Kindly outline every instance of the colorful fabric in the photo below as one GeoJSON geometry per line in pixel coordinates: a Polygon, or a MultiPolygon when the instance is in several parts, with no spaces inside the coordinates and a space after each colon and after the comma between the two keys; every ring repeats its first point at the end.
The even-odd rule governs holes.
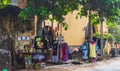
{"type": "Polygon", "coordinates": [[[89,53],[89,57],[91,57],[95,58],[96,56],[96,44],[94,43],[90,43],[89,51],[90,49],[89,53]]]}
{"type": "Polygon", "coordinates": [[[82,59],[88,59],[88,43],[86,41],[82,46],[81,48],[82,52],[82,59]]]}
{"type": "Polygon", "coordinates": [[[60,61],[62,61],[63,55],[62,47],[60,47],[60,61]]]}
{"type": "Polygon", "coordinates": [[[53,46],[53,53],[52,58],[52,62],[57,63],[59,62],[59,44],[57,43],[56,42],[53,46]]]}
{"type": "Polygon", "coordinates": [[[68,59],[68,47],[67,43],[63,43],[62,45],[61,43],[60,52],[60,60],[63,61],[67,61],[68,59]]]}

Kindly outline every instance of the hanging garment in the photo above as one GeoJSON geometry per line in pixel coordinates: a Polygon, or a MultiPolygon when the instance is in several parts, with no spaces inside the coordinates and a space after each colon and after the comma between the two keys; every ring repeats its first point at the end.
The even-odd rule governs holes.
{"type": "Polygon", "coordinates": [[[62,45],[60,43],[60,47],[59,51],[60,55],[59,54],[60,63],[62,61],[63,55],[62,45]]]}
{"type": "Polygon", "coordinates": [[[103,49],[105,54],[110,54],[110,47],[106,47],[103,49]]]}
{"type": "Polygon", "coordinates": [[[34,46],[35,49],[43,48],[43,46],[42,37],[38,36],[35,37],[34,46]]]}
{"type": "Polygon", "coordinates": [[[94,25],[95,33],[100,33],[100,25],[94,25]]]}
{"type": "Polygon", "coordinates": [[[89,57],[94,58],[96,58],[96,43],[90,43],[89,52],[89,57]]]}
{"type": "Polygon", "coordinates": [[[68,47],[67,43],[63,43],[62,45],[61,43],[60,54],[60,60],[64,61],[68,61],[68,47]]]}
{"type": "Polygon", "coordinates": [[[43,41],[44,39],[44,45],[43,43],[44,48],[48,49],[53,47],[53,41],[55,37],[55,33],[52,27],[50,26],[45,26],[42,31],[43,41]]]}
{"type": "Polygon", "coordinates": [[[57,63],[59,62],[59,45],[57,41],[55,44],[54,42],[53,49],[53,53],[52,58],[52,62],[57,63]]]}
{"type": "Polygon", "coordinates": [[[86,41],[82,46],[81,48],[82,52],[82,59],[88,59],[88,43],[86,41]]]}
{"type": "Polygon", "coordinates": [[[99,53],[100,55],[100,50],[98,45],[96,43],[96,58],[97,60],[99,53]]]}

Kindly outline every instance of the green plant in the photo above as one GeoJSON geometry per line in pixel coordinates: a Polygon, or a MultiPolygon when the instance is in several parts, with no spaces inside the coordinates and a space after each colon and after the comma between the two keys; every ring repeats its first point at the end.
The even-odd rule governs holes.
{"type": "MultiPolygon", "coordinates": [[[[103,39],[110,41],[113,41],[114,39],[114,38],[111,34],[107,33],[109,34],[103,34],[103,39]]],[[[100,34],[99,33],[95,33],[94,35],[93,33],[93,36],[99,39],[100,39],[100,34]]]]}
{"type": "Polygon", "coordinates": [[[10,5],[10,0],[0,0],[0,9],[4,8],[8,5],[10,5]]]}
{"type": "Polygon", "coordinates": [[[85,16],[88,17],[89,21],[89,36],[87,37],[91,37],[91,32],[90,34],[91,29],[90,26],[94,24],[99,24],[97,23],[101,24],[103,22],[103,18],[104,20],[105,18],[109,25],[114,24],[118,24],[120,21],[120,17],[119,19],[120,15],[120,0],[70,0],[72,1],[66,0],[29,0],[28,5],[25,9],[22,10],[19,16],[19,17],[24,18],[28,18],[35,15],[38,17],[38,21],[37,26],[38,24],[37,30],[40,31],[41,27],[40,28],[42,21],[44,21],[46,19],[51,19],[49,20],[53,22],[55,20],[59,23],[61,23],[66,30],[68,26],[66,22],[65,23],[65,19],[64,15],[65,16],[69,13],[71,13],[76,10],[78,11],[78,13],[76,17],[77,19],[79,15],[81,17],[85,16]],[[51,16],[53,17],[49,18],[51,14],[51,16]]]}
{"type": "Polygon", "coordinates": [[[35,64],[35,69],[39,69],[39,64],[35,64]]]}

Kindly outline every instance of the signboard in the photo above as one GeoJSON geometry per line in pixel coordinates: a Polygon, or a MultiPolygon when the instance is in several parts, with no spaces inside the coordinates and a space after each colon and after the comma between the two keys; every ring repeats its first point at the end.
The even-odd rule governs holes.
{"type": "Polygon", "coordinates": [[[18,40],[21,41],[23,39],[20,37],[18,37],[18,40]]]}
{"type": "Polygon", "coordinates": [[[16,0],[11,0],[11,5],[18,6],[18,1],[16,0]]]}
{"type": "Polygon", "coordinates": [[[30,37],[28,36],[27,35],[26,40],[30,40],[30,37]]]}
{"type": "Polygon", "coordinates": [[[26,37],[24,36],[22,36],[22,40],[26,40],[26,37]]]}
{"type": "Polygon", "coordinates": [[[18,36],[17,39],[18,41],[25,40],[30,40],[30,37],[28,36],[18,36]]]}

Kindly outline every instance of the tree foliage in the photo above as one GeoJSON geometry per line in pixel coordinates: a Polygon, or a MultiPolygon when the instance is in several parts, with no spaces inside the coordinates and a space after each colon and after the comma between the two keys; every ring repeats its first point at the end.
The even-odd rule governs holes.
{"type": "Polygon", "coordinates": [[[94,24],[101,23],[99,22],[103,20],[101,19],[106,19],[107,21],[108,26],[110,23],[115,24],[119,24],[120,22],[120,0],[81,0],[80,4],[82,5],[81,9],[79,13],[80,16],[86,16],[90,17],[91,23],[92,24],[94,24]],[[90,15],[89,12],[92,11],[92,12],[90,15]]]}
{"type": "Polygon", "coordinates": [[[111,28],[111,26],[109,29],[109,33],[113,35],[115,39],[113,40],[117,43],[120,43],[120,32],[119,25],[114,25],[116,26],[111,28]]]}
{"type": "MultiPolygon", "coordinates": [[[[111,34],[107,33],[109,34],[103,34],[103,38],[104,40],[113,41],[115,40],[115,37],[110,33],[111,34]]],[[[92,35],[98,39],[100,39],[100,34],[99,33],[95,33],[92,35]]]]}
{"type": "Polygon", "coordinates": [[[71,14],[74,10],[78,10],[79,12],[76,17],[76,19],[79,15],[80,17],[84,16],[89,17],[90,23],[94,25],[94,24],[98,24],[102,22],[104,18],[105,19],[106,19],[108,25],[115,24],[119,24],[120,22],[120,0],[31,0],[28,2],[28,6],[25,8],[23,10],[20,14],[19,17],[23,18],[27,18],[33,16],[33,15],[37,15],[39,17],[44,20],[45,19],[50,19],[52,21],[56,20],[57,21],[59,22],[57,23],[62,23],[64,27],[67,27],[66,22],[64,20],[64,16],[71,12],[71,14]],[[49,16],[52,15],[52,18],[49,16]]]}
{"type": "Polygon", "coordinates": [[[10,4],[10,0],[0,0],[0,9],[5,7],[10,4]]]}
{"type": "MultiPolygon", "coordinates": [[[[80,17],[85,16],[89,18],[89,37],[88,35],[89,38],[87,39],[91,40],[91,28],[90,30],[91,26],[92,25],[99,24],[103,24],[104,19],[105,20],[108,26],[112,27],[116,24],[120,24],[120,0],[78,0],[80,1],[81,9],[79,11],[78,15],[80,15],[80,17]]],[[[101,40],[103,36],[104,39],[104,35],[102,35],[103,31],[102,33],[102,27],[101,30],[101,40]]],[[[102,43],[102,40],[101,41],[102,43]]]]}
{"type": "Polygon", "coordinates": [[[34,15],[36,15],[44,20],[45,19],[50,19],[52,21],[56,20],[57,21],[59,22],[57,23],[62,23],[64,27],[67,27],[68,25],[67,26],[64,20],[64,16],[68,14],[68,13],[78,9],[79,8],[79,4],[77,0],[32,0],[30,1],[29,2],[29,3],[27,7],[23,9],[23,10],[19,16],[22,18],[26,18],[30,17],[34,15]],[[52,17],[49,16],[52,15],[52,17]]]}

